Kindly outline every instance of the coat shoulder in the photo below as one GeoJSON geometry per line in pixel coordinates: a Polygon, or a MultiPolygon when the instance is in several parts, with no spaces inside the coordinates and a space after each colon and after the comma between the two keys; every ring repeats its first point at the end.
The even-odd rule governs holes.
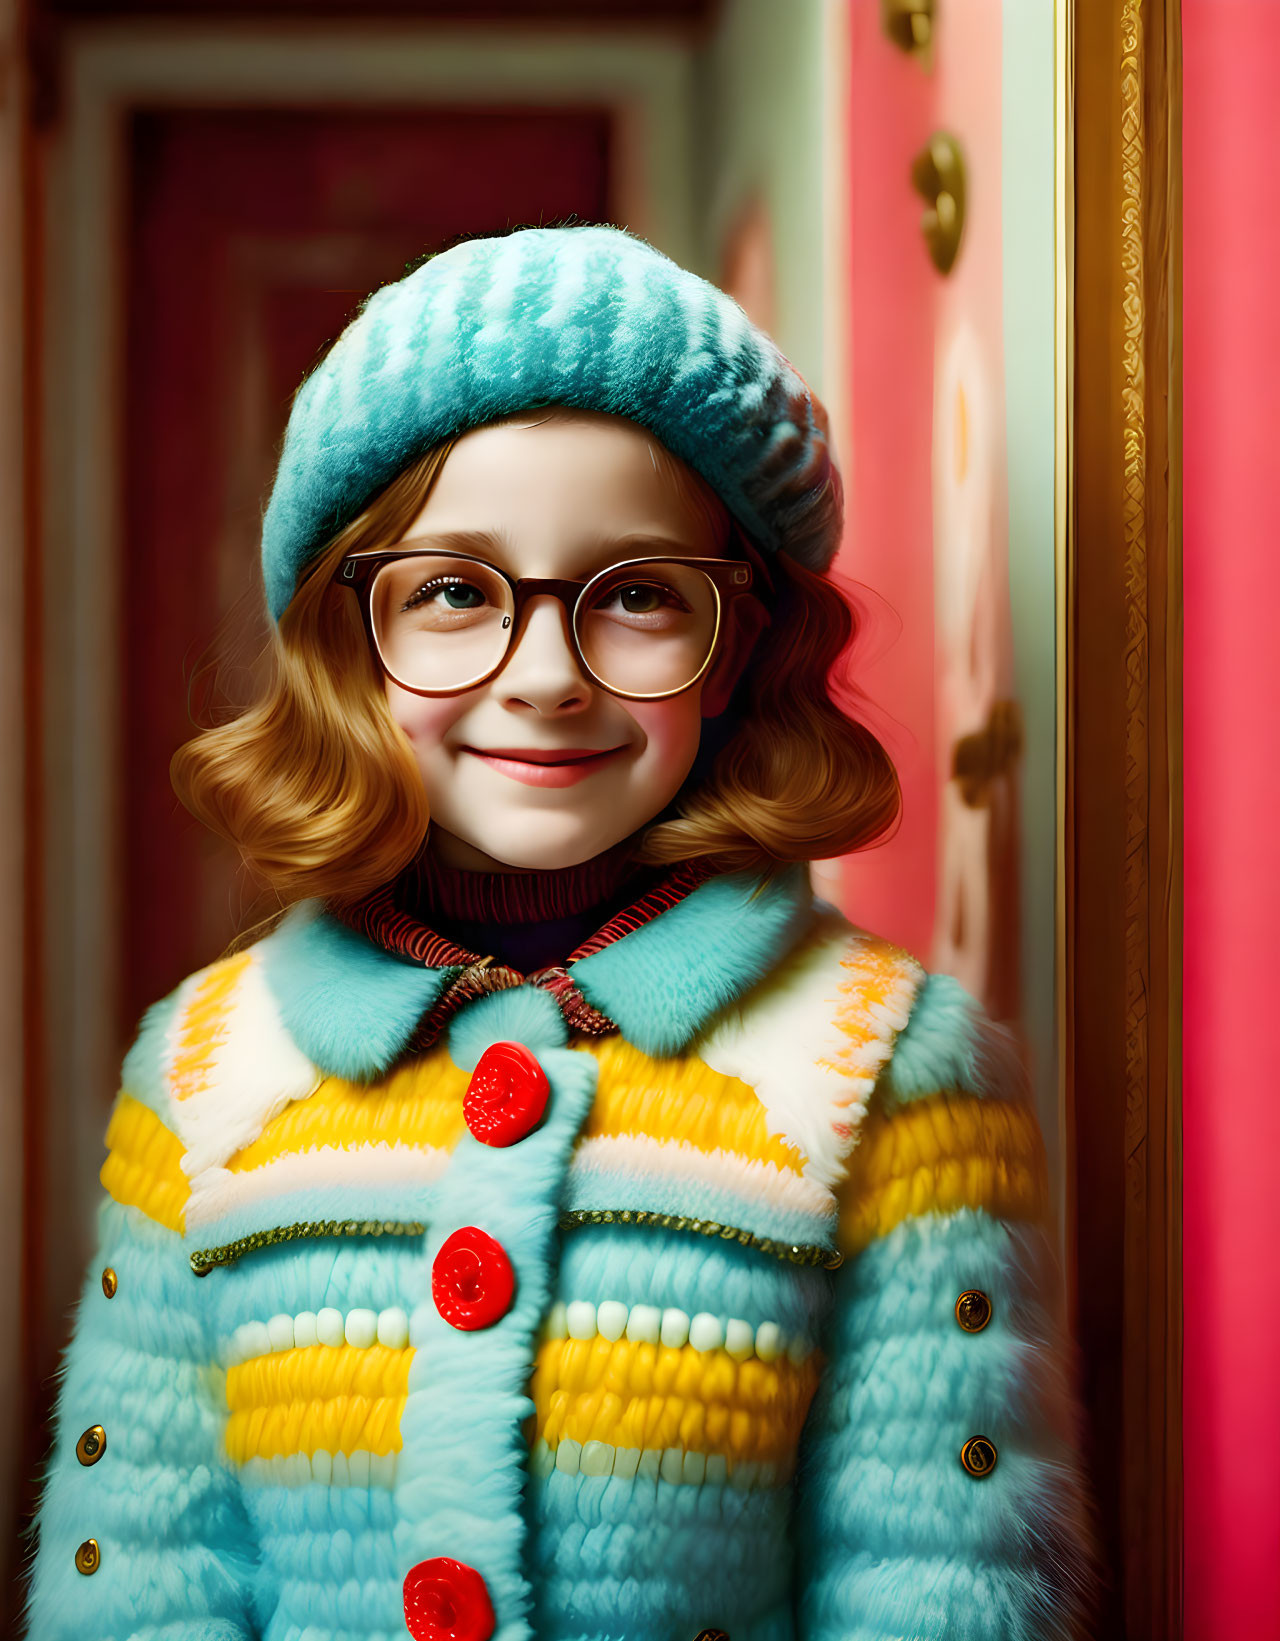
{"type": "MultiPolygon", "coordinates": [[[[146,1009],[121,1067],[120,1086],[106,1136],[108,1156],[102,1176],[107,1186],[133,1181],[133,1196],[157,1194],[147,1186],[147,1175],[162,1179],[161,1196],[185,1196],[187,1181],[202,1170],[220,1165],[260,1129],[264,1115],[314,1091],[320,1079],[318,1068],[294,1044],[265,973],[271,935],[189,973],[169,994],[146,1009]]],[[[163,1215],[166,1224],[181,1216],[163,1215]]]]}
{"type": "Polygon", "coordinates": [[[886,1065],[881,1085],[886,1101],[898,1105],[946,1091],[983,1098],[1029,1100],[1030,1082],[1019,1041],[1010,1026],[995,1020],[972,994],[952,975],[937,971],[924,973],[907,1025],[897,1038],[893,1055],[886,1065]]]}
{"type": "MultiPolygon", "coordinates": [[[[928,970],[918,957],[886,938],[853,923],[832,905],[816,900],[817,917],[810,941],[796,953],[799,974],[807,963],[819,967],[834,964],[846,975],[845,991],[876,1018],[881,1007],[890,1009],[891,1050],[882,1063],[876,1086],[887,1102],[902,1103],[944,1090],[1003,1099],[1030,1097],[1029,1077],[1016,1034],[1007,1024],[996,1020],[960,981],[946,972],[928,970]]],[[[779,977],[786,984],[785,965],[779,977]]]]}
{"type": "MultiPolygon", "coordinates": [[[[921,970],[909,1013],[883,1063],[837,1193],[839,1209],[838,1247],[844,1255],[861,1251],[902,1225],[963,1210],[978,1211],[998,1221],[1043,1223],[1048,1212],[1049,1190],[1046,1152],[1023,1052],[1017,1036],[950,974],[921,970]]],[[[970,1215],[962,1224],[977,1226],[970,1215]]]]}
{"type": "Polygon", "coordinates": [[[834,1188],[846,1175],[848,1160],[872,1107],[894,1107],[943,1092],[1004,1099],[1025,1097],[1028,1082],[1014,1033],[991,1019],[976,998],[949,974],[928,971],[917,957],[888,938],[855,924],[836,907],[818,900],[807,934],[778,960],[755,987],[713,1018],[691,1050],[715,1069],[751,1083],[766,1109],[770,1130],[803,1152],[806,1175],[834,1188]]]}
{"type": "Polygon", "coordinates": [[[765,1107],[769,1129],[803,1154],[807,1176],[831,1187],[843,1175],[845,1158],[852,1147],[877,1082],[909,1020],[927,976],[917,959],[899,946],[856,925],[835,908],[819,900],[807,933],[772,966],[755,987],[719,1013],[692,1046],[692,1053],[715,1069],[751,1084],[765,1107]]]}

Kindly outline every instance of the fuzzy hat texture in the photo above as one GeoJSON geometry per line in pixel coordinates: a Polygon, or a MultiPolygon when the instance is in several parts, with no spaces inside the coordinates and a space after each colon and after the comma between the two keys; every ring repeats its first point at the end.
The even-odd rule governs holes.
{"type": "Polygon", "coordinates": [[[733,299],[627,230],[606,224],[532,229],[462,241],[373,293],[296,394],[264,523],[261,560],[269,610],[279,620],[307,563],[408,464],[434,443],[535,405],[557,403],[622,415],[643,426],[705,478],[761,550],[784,552],[809,569],[824,570],[837,552],[842,524],[842,485],[831,454],[826,413],[797,370],[733,299]]]}

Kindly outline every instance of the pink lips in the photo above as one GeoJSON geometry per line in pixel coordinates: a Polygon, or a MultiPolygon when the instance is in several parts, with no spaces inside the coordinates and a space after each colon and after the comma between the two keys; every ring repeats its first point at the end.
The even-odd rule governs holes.
{"type": "Polygon", "coordinates": [[[623,749],[561,749],[553,752],[513,749],[486,752],[468,747],[463,749],[497,771],[525,784],[544,787],[567,787],[577,783],[602,766],[623,749]]]}

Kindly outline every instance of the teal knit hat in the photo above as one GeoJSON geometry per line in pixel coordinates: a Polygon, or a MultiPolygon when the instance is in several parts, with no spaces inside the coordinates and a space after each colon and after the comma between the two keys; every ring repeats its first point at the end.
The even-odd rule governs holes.
{"type": "Polygon", "coordinates": [[[262,557],[268,608],[278,621],[307,563],[412,460],[436,442],[538,404],[557,403],[621,415],[637,422],[705,478],[762,551],[783,551],[811,570],[825,570],[837,550],[842,526],[842,486],[830,451],[826,412],[794,367],[733,299],[624,229],[604,224],[529,229],[461,242],[372,294],[296,394],[264,523],[262,557]]]}

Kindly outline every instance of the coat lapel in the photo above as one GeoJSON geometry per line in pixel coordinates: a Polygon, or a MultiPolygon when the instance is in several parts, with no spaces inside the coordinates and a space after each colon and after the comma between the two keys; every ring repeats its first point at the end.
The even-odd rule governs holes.
{"type": "Polygon", "coordinates": [[[738,873],[713,877],[659,917],[597,953],[572,965],[571,976],[588,1001],[617,1024],[625,1038],[651,1056],[679,1054],[713,1016],[752,988],[804,935],[816,916],[806,866],[796,864],[767,883],[754,874],[738,873]]]}
{"type": "Polygon", "coordinates": [[[374,1081],[388,1070],[408,1041],[421,1016],[432,1007],[458,969],[451,967],[422,967],[393,956],[326,912],[318,899],[296,902],[273,932],[255,947],[284,1025],[299,1050],[328,1074],[356,1081],[374,1081]]]}

